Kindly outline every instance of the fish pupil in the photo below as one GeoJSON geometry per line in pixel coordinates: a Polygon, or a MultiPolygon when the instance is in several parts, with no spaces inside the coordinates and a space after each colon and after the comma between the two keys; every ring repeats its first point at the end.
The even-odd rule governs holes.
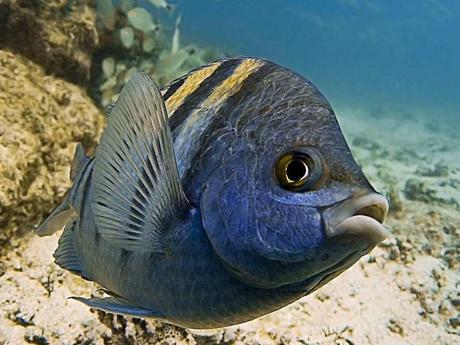
{"type": "Polygon", "coordinates": [[[286,169],[286,176],[289,181],[295,182],[303,179],[307,177],[308,173],[308,167],[305,162],[299,159],[294,159],[287,164],[286,169]]]}

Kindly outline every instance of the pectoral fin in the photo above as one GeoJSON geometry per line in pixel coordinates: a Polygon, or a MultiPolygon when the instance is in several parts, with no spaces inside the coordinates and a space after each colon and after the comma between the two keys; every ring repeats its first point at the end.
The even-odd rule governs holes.
{"type": "Polygon", "coordinates": [[[85,304],[91,308],[96,309],[115,314],[118,314],[136,317],[147,317],[160,319],[164,319],[162,313],[148,309],[139,307],[134,305],[130,302],[120,297],[92,298],[74,297],[70,297],[70,299],[74,299],[85,304]]]}
{"type": "Polygon", "coordinates": [[[118,100],[112,111],[96,154],[93,173],[95,193],[93,206],[95,219],[98,230],[102,237],[113,245],[129,250],[137,250],[163,252],[162,237],[174,219],[183,215],[190,206],[183,191],[176,164],[172,138],[165,106],[159,89],[150,77],[142,73],[134,75],[121,92],[118,100]]]}

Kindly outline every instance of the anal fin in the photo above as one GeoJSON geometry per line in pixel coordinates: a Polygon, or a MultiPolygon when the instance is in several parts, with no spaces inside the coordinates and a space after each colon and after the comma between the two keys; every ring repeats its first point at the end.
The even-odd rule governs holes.
{"type": "Polygon", "coordinates": [[[115,297],[111,296],[113,297],[97,298],[69,297],[72,299],[76,300],[85,304],[91,308],[96,309],[115,314],[137,317],[163,319],[164,317],[162,313],[133,305],[132,303],[121,297],[115,297]]]}

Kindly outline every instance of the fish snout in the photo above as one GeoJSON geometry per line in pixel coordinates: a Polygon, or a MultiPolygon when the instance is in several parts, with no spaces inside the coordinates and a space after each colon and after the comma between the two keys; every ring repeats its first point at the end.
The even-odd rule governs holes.
{"type": "Polygon", "coordinates": [[[373,247],[385,239],[389,237],[390,233],[383,223],[388,213],[389,205],[387,198],[378,193],[371,192],[363,195],[353,197],[328,208],[323,214],[325,225],[325,233],[328,238],[335,238],[344,236],[361,238],[373,247]]]}

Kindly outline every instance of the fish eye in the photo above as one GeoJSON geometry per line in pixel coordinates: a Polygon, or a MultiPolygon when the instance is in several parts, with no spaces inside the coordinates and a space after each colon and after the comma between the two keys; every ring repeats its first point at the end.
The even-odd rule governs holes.
{"type": "Polygon", "coordinates": [[[275,168],[275,174],[279,184],[285,189],[296,192],[303,192],[314,186],[314,184],[318,181],[322,174],[322,162],[319,154],[314,148],[300,148],[302,149],[291,150],[283,154],[276,163],[275,168]]]}

